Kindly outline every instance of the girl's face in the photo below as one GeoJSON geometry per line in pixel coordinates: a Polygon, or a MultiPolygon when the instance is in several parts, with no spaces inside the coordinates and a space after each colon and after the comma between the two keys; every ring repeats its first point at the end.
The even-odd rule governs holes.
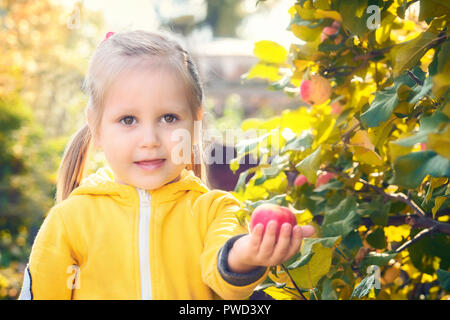
{"type": "Polygon", "coordinates": [[[151,190],[175,180],[190,161],[190,153],[194,130],[194,120],[189,107],[183,85],[173,74],[162,68],[154,69],[145,68],[139,69],[135,68],[121,74],[111,86],[105,99],[105,104],[98,137],[97,146],[102,148],[109,165],[115,174],[116,182],[151,190]],[[142,164],[143,160],[165,159],[158,166],[142,164]],[[180,136],[187,138],[180,140],[180,136]]]}

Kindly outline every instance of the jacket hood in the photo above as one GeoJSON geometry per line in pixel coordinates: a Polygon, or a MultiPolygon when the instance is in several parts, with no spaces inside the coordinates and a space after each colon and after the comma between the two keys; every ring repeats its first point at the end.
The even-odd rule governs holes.
{"type": "MultiPolygon", "coordinates": [[[[98,195],[109,196],[120,202],[130,205],[134,199],[138,198],[138,194],[137,187],[116,182],[112,169],[106,166],[99,169],[94,173],[82,179],[80,185],[72,191],[69,197],[75,195],[98,195]]],[[[197,191],[204,193],[209,191],[208,187],[202,182],[200,178],[196,176],[192,170],[183,169],[179,180],[165,185],[153,190],[147,190],[152,196],[156,196],[160,203],[170,201],[174,201],[189,191],[197,191]]]]}

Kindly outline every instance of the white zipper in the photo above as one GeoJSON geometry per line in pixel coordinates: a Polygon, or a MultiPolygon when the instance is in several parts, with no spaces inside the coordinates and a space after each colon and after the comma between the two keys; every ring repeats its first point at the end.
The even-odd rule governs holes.
{"type": "Polygon", "coordinates": [[[139,223],[139,260],[140,268],[141,290],[141,300],[152,300],[151,291],[150,264],[149,257],[149,224],[151,211],[150,206],[151,195],[147,191],[143,189],[137,188],[139,194],[140,202],[139,206],[140,210],[139,223]]]}

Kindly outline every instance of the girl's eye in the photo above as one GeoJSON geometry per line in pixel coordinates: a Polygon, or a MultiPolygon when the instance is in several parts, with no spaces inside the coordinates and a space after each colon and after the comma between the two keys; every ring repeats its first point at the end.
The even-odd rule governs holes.
{"type": "Polygon", "coordinates": [[[134,117],[132,116],[128,116],[124,117],[120,120],[121,122],[122,123],[123,123],[128,126],[133,124],[134,117]],[[131,118],[131,122],[130,120],[131,118]]]}
{"type": "Polygon", "coordinates": [[[167,114],[163,116],[163,118],[166,122],[170,123],[174,123],[174,122],[179,119],[178,118],[176,115],[172,114],[167,114]]]}

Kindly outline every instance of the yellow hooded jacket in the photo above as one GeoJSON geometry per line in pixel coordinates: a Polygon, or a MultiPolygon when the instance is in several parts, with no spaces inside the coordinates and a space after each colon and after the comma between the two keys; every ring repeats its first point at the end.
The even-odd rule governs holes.
{"type": "Polygon", "coordinates": [[[80,186],[72,191],[68,198],[50,209],[34,241],[24,276],[23,288],[18,299],[244,299],[249,297],[257,285],[265,279],[269,271],[267,267],[258,267],[248,273],[237,273],[229,271],[227,263],[228,252],[238,238],[248,233],[247,229],[240,225],[234,213],[239,209],[239,202],[231,193],[217,189],[209,190],[191,170],[183,169],[179,180],[149,191],[117,183],[110,168],[104,167],[82,180],[80,186]]]}

